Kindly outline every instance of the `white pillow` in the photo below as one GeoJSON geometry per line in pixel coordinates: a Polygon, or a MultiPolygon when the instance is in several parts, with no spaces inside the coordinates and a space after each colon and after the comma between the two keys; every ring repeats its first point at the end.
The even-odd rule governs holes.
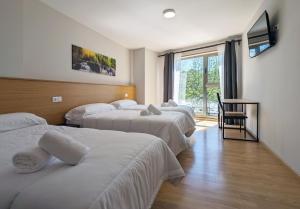
{"type": "Polygon", "coordinates": [[[85,116],[94,114],[98,113],[103,112],[114,110],[116,109],[113,105],[104,103],[96,103],[92,104],[89,104],[76,107],[66,113],[65,117],[66,119],[71,121],[80,120],[85,116]]]}
{"type": "Polygon", "coordinates": [[[30,113],[25,113],[19,112],[21,113],[16,113],[0,114],[0,133],[8,131],[17,129],[24,128],[36,125],[47,125],[47,121],[44,119],[40,117],[30,113]]]}
{"type": "Polygon", "coordinates": [[[168,100],[168,104],[174,107],[178,106],[178,105],[174,100],[170,99],[168,100]]]}
{"type": "Polygon", "coordinates": [[[118,109],[120,109],[125,107],[134,106],[132,105],[137,105],[137,102],[133,100],[125,99],[123,100],[118,100],[111,103],[113,105],[118,109]]]}

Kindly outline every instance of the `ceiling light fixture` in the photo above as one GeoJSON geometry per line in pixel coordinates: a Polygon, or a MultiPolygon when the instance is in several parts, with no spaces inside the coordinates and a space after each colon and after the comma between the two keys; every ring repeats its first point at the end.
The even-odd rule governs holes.
{"type": "Polygon", "coordinates": [[[175,17],[176,14],[174,9],[165,9],[163,12],[163,16],[168,19],[175,17]]]}

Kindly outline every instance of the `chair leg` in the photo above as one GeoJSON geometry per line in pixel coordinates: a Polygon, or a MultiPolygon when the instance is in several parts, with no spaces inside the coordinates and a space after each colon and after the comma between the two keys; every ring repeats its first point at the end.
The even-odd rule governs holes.
{"type": "Polygon", "coordinates": [[[218,125],[220,129],[220,109],[218,105],[218,125]]]}
{"type": "Polygon", "coordinates": [[[223,128],[222,124],[223,122],[223,117],[221,116],[220,128],[223,128]]]}
{"type": "Polygon", "coordinates": [[[222,116],[222,134],[223,140],[225,138],[224,133],[225,126],[224,125],[224,118],[222,116]]]}
{"type": "Polygon", "coordinates": [[[240,134],[242,130],[242,125],[241,121],[243,120],[239,119],[240,130],[240,134]]]}
{"type": "Polygon", "coordinates": [[[243,120],[244,126],[244,139],[246,139],[246,119],[243,120]]]}

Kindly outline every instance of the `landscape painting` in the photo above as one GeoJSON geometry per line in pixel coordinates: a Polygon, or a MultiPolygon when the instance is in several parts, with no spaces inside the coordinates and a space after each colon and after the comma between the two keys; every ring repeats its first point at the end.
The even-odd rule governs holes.
{"type": "Polygon", "coordinates": [[[88,49],[72,45],[72,69],[78,71],[94,73],[112,76],[116,76],[116,60],[113,58],[108,57],[104,55],[97,53],[88,49]]]}

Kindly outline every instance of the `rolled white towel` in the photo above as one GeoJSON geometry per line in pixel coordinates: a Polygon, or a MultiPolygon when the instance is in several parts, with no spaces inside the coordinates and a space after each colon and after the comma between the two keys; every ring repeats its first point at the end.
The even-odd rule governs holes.
{"type": "Polygon", "coordinates": [[[75,140],[71,137],[57,131],[47,131],[41,138],[39,141],[39,146],[43,149],[64,162],[71,165],[75,165],[79,163],[88,152],[90,148],[86,146],[79,142],[75,140]]]}
{"type": "Polygon", "coordinates": [[[148,110],[152,113],[156,115],[161,115],[162,113],[158,108],[151,104],[148,106],[148,110]]]}
{"type": "Polygon", "coordinates": [[[178,105],[174,100],[170,99],[168,100],[168,104],[174,107],[178,106],[178,105]]]}
{"type": "Polygon", "coordinates": [[[26,150],[22,151],[21,151],[15,154],[12,159],[15,170],[18,173],[32,173],[40,170],[45,167],[52,157],[51,155],[39,147],[33,147],[26,150]]]}
{"type": "Polygon", "coordinates": [[[141,116],[146,116],[151,115],[151,113],[148,109],[146,110],[142,110],[140,113],[141,116]]]}

